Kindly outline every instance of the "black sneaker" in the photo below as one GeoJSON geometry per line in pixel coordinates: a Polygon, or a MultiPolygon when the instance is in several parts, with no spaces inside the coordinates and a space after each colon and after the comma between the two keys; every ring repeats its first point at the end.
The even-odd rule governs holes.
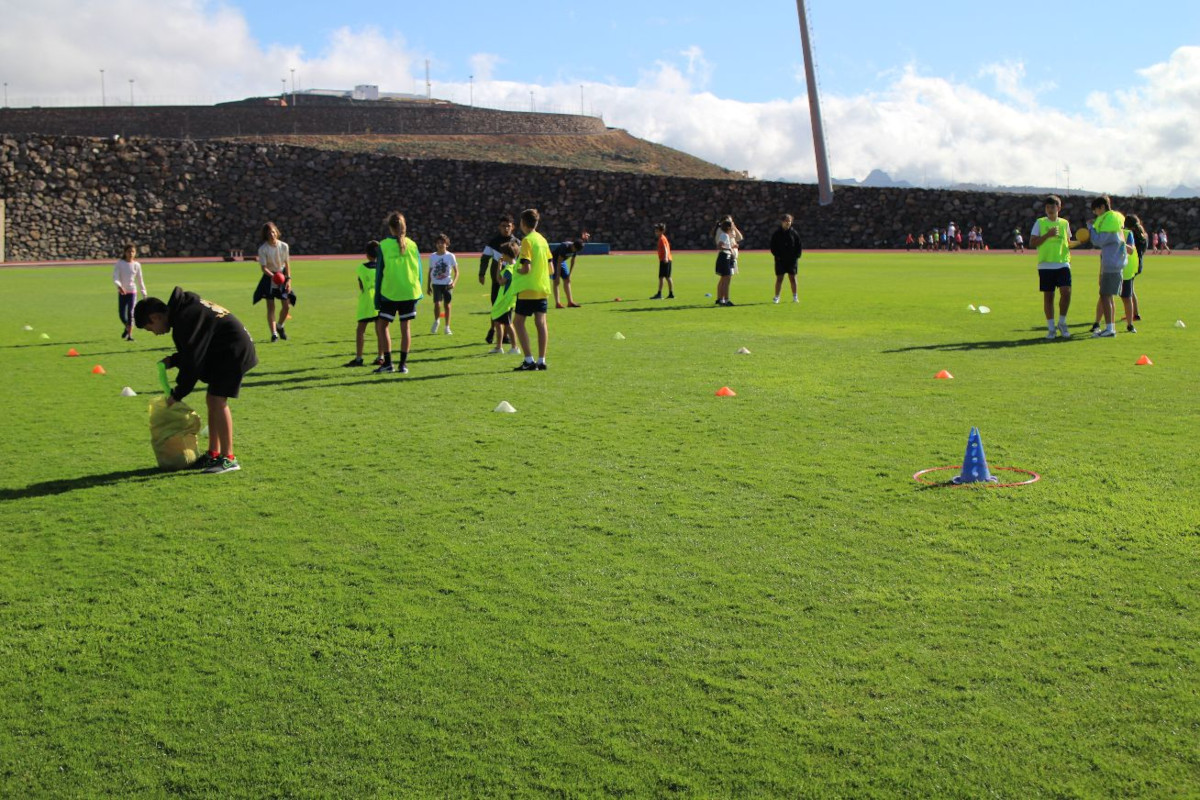
{"type": "Polygon", "coordinates": [[[285,340],[289,339],[283,326],[279,326],[277,330],[278,330],[278,334],[280,339],[285,340]]]}
{"type": "Polygon", "coordinates": [[[669,295],[668,293],[667,299],[674,299],[675,297],[676,296],[672,293],[670,293],[669,295]]]}
{"type": "Polygon", "coordinates": [[[527,371],[536,371],[538,366],[533,362],[529,362],[523,361],[519,366],[515,367],[512,371],[518,371],[516,372],[527,371]]]}
{"type": "Polygon", "coordinates": [[[279,339],[279,335],[275,332],[273,332],[272,331],[270,340],[272,343],[277,341],[279,339]]]}
{"type": "Polygon", "coordinates": [[[1128,333],[1135,333],[1138,331],[1137,330],[1134,325],[1128,323],[1126,329],[1128,333]]]}
{"type": "Polygon", "coordinates": [[[383,364],[378,367],[372,371],[372,374],[377,374],[394,373],[396,370],[395,366],[391,364],[383,364]]]}
{"type": "Polygon", "coordinates": [[[1142,318],[1141,318],[1140,314],[1135,314],[1133,319],[1136,323],[1136,321],[1141,321],[1142,318]]]}
{"type": "Polygon", "coordinates": [[[548,371],[548,365],[544,362],[539,362],[535,365],[537,371],[548,371]]]}
{"type": "Polygon", "coordinates": [[[242,468],[236,458],[232,458],[221,456],[214,460],[207,468],[203,469],[203,473],[208,474],[218,474],[235,471],[239,471],[242,468]]]}
{"type": "Polygon", "coordinates": [[[219,457],[215,457],[206,451],[194,462],[190,465],[192,469],[205,470],[210,467],[219,460],[219,457]]]}
{"type": "Polygon", "coordinates": [[[663,299],[661,293],[656,293],[656,294],[650,297],[649,299],[654,300],[658,300],[663,299]]]}
{"type": "Polygon", "coordinates": [[[1089,330],[1090,333],[1095,333],[1100,331],[1101,327],[1099,323],[1093,323],[1089,330]]]}
{"type": "Polygon", "coordinates": [[[395,370],[402,374],[406,374],[410,371],[406,364],[402,364],[395,370]]]}
{"type": "Polygon", "coordinates": [[[354,358],[349,361],[342,366],[347,367],[359,367],[364,366],[364,362],[362,358],[354,358]]]}
{"type": "Polygon", "coordinates": [[[734,305],[730,300],[726,300],[723,304],[727,307],[733,307],[734,305]]]}

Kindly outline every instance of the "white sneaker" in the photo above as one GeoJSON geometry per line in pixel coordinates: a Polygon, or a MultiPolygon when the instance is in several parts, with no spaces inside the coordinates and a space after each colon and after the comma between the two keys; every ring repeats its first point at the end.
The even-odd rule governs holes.
{"type": "Polygon", "coordinates": [[[447,326],[445,330],[445,335],[452,335],[452,333],[451,329],[447,326]]]}
{"type": "Polygon", "coordinates": [[[431,327],[430,332],[432,334],[437,334],[439,327],[439,321],[435,320],[431,327]]]}
{"type": "Polygon", "coordinates": [[[496,347],[491,349],[487,351],[487,354],[503,354],[504,350],[500,347],[496,347]]]}
{"type": "Polygon", "coordinates": [[[780,302],[780,298],[781,297],[777,296],[773,298],[773,303],[775,304],[779,304],[780,302]]]}
{"type": "Polygon", "coordinates": [[[509,355],[520,355],[520,350],[516,347],[512,347],[508,352],[509,355]]]}
{"type": "Polygon", "coordinates": [[[1056,331],[1052,329],[1045,335],[1046,340],[1054,340],[1056,337],[1056,331]]]}
{"type": "Polygon", "coordinates": [[[793,303],[798,303],[799,301],[799,299],[797,295],[794,295],[793,299],[793,303]]]}
{"type": "Polygon", "coordinates": [[[1060,323],[1058,326],[1059,333],[1062,338],[1070,338],[1071,334],[1068,328],[1065,324],[1060,323]]]}

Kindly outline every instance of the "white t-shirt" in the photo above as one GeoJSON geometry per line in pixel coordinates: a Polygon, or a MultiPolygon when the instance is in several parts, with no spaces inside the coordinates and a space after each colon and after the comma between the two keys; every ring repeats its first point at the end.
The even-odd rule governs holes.
{"type": "Polygon", "coordinates": [[[451,285],[453,278],[453,271],[457,266],[456,256],[448,251],[442,255],[435,252],[430,254],[430,280],[433,285],[451,285]]]}
{"type": "Polygon", "coordinates": [[[737,251],[737,243],[735,238],[729,233],[723,230],[719,230],[716,237],[716,242],[718,249],[729,252],[736,257],[737,251]]]}
{"type": "Polygon", "coordinates": [[[113,272],[113,280],[117,288],[127,293],[135,293],[139,287],[143,297],[147,296],[140,263],[136,261],[130,262],[121,259],[116,262],[113,272]]]}
{"type": "Polygon", "coordinates": [[[286,242],[279,241],[274,245],[265,242],[258,248],[258,262],[272,272],[281,272],[289,263],[289,248],[286,242]]]}

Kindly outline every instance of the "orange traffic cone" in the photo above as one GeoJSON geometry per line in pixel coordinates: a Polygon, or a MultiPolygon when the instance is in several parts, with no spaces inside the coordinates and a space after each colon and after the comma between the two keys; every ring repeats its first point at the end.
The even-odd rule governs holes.
{"type": "Polygon", "coordinates": [[[1152,361],[1147,355],[1143,354],[1135,363],[1135,365],[1153,365],[1152,361]]]}
{"type": "Polygon", "coordinates": [[[954,376],[946,370],[942,369],[944,370],[939,371],[935,376],[936,379],[953,379],[954,376]]]}
{"type": "Polygon", "coordinates": [[[736,392],[726,386],[719,389],[715,394],[720,397],[729,397],[736,396],[736,392]]]}
{"type": "Polygon", "coordinates": [[[92,373],[95,374],[102,375],[107,374],[105,370],[102,366],[97,364],[92,369],[92,373]]]}
{"type": "Polygon", "coordinates": [[[74,348],[70,348],[66,355],[69,357],[77,357],[81,354],[74,348]]]}

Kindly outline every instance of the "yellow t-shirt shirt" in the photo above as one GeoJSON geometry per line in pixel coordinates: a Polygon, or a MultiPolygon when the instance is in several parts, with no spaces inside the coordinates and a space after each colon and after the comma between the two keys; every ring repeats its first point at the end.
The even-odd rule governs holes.
{"type": "Polygon", "coordinates": [[[520,247],[519,261],[527,261],[531,264],[528,273],[523,274],[515,269],[513,273],[513,289],[518,299],[541,299],[548,298],[551,292],[550,264],[550,250],[547,240],[535,230],[525,236],[520,247]]]}

